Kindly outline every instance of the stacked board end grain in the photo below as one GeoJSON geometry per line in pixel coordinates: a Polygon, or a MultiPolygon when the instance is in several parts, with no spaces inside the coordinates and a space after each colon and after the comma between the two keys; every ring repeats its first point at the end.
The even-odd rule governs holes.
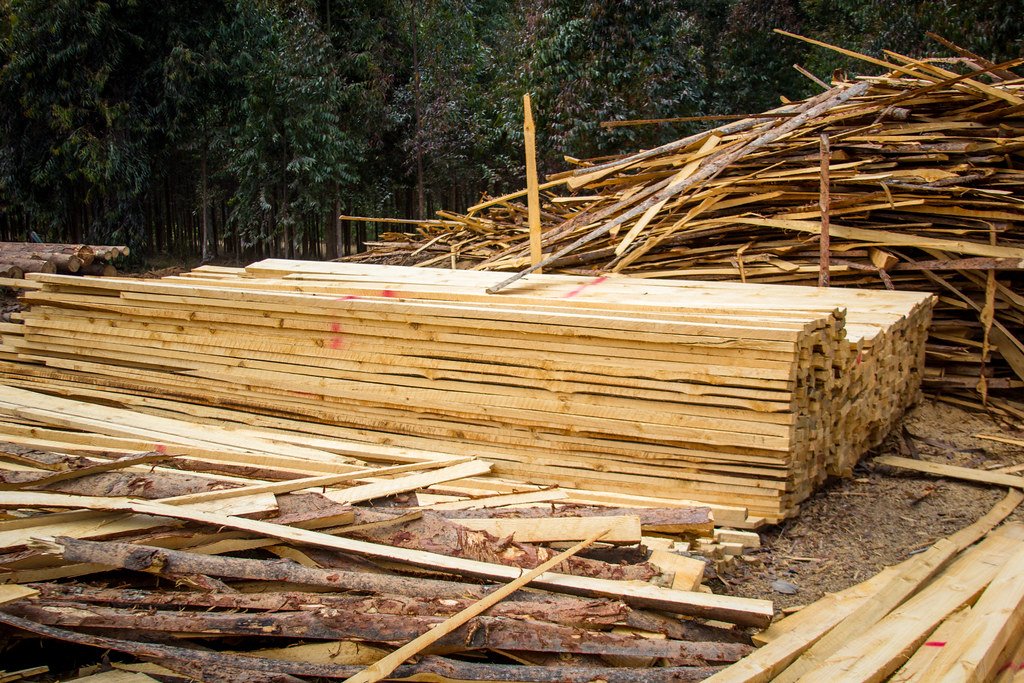
{"type": "Polygon", "coordinates": [[[269,260],[242,269],[204,267],[184,276],[152,280],[96,280],[36,274],[20,324],[3,327],[2,370],[8,383],[59,388],[96,386],[331,425],[346,439],[485,457],[499,476],[535,483],[746,506],[752,514],[774,522],[791,515],[828,472],[847,472],[863,452],[879,440],[917,394],[932,300],[928,295],[790,287],[540,275],[496,296],[483,291],[502,277],[496,273],[269,260]]]}

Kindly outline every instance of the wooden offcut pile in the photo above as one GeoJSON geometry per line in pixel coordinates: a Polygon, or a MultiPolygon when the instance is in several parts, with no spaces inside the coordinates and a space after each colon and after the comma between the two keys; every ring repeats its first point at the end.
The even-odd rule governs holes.
{"type": "Polygon", "coordinates": [[[861,455],[882,439],[917,394],[932,298],[923,294],[773,286],[541,276],[509,295],[485,295],[501,275],[427,269],[267,260],[244,269],[203,267],[185,276],[154,280],[88,279],[33,274],[18,322],[1,326],[0,367],[8,384],[82,395],[95,391],[156,397],[302,420],[307,433],[487,458],[499,475],[533,483],[748,508],[750,526],[791,516],[827,474],[848,474],[861,455]]]}
{"type": "Polygon", "coordinates": [[[0,277],[16,279],[24,277],[24,273],[58,273],[100,276],[114,276],[118,272],[112,261],[129,255],[130,249],[126,246],[110,246],[9,242],[0,242],[0,277]]]}
{"type": "MultiPolygon", "coordinates": [[[[820,95],[655,148],[609,160],[577,161],[577,169],[555,175],[543,186],[541,214],[545,271],[552,272],[815,285],[822,266],[818,241],[824,223],[829,222],[831,253],[825,264],[835,285],[935,292],[939,296],[928,349],[927,386],[939,392],[1018,390],[1024,386],[1024,300],[1019,293],[1024,260],[1024,79],[1008,69],[1022,60],[997,66],[969,54],[956,63],[910,59],[889,51],[884,61],[841,50],[888,72],[838,84],[820,95]]],[[[444,220],[421,224],[418,236],[397,234],[359,258],[368,262],[496,270],[521,270],[531,265],[525,191],[476,205],[464,215],[441,212],[444,220]]]]}
{"type": "MultiPolygon", "coordinates": [[[[1012,490],[1003,501],[977,522],[859,584],[827,596],[780,621],[753,638],[762,647],[743,660],[706,680],[710,683],[792,683],[889,681],[903,683],[1018,681],[1024,668],[1024,523],[1010,522],[992,530],[1024,500],[1019,490],[1012,490]]],[[[1024,480],[1017,476],[1016,489],[1024,487],[1024,480]]]]}
{"type": "MultiPolygon", "coordinates": [[[[292,676],[347,679],[423,633],[434,639],[397,658],[395,676],[436,675],[459,680],[516,681],[698,681],[753,651],[746,628],[767,626],[773,611],[768,601],[716,595],[701,587],[705,564],[701,555],[683,551],[710,536],[738,546],[755,535],[716,529],[708,507],[591,505],[569,502],[567,492],[513,484],[488,476],[489,464],[477,459],[314,437],[283,428],[249,428],[150,414],[159,401],[145,401],[139,410],[62,398],[0,386],[0,623],[7,636],[52,639],[100,649],[108,663],[162,677],[215,681],[296,681],[292,676]],[[525,574],[529,588],[515,592],[503,588],[525,574]],[[484,614],[470,615],[488,599],[496,603],[484,614]]],[[[66,664],[49,660],[56,673],[66,664]]]]}

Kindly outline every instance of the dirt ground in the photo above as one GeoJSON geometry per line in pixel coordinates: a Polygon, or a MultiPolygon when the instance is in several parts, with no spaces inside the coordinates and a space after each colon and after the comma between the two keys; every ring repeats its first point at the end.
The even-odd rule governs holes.
{"type": "MultiPolygon", "coordinates": [[[[880,448],[864,457],[851,479],[830,481],[802,506],[799,516],[761,532],[762,548],[749,554],[711,586],[717,593],[771,599],[779,610],[811,603],[827,592],[839,591],[869,577],[978,519],[1006,494],[1005,488],[969,484],[872,463],[876,455],[911,457],[986,470],[1024,463],[1024,448],[976,438],[979,433],[997,434],[1024,439],[1024,433],[1001,424],[984,414],[970,412],[932,398],[925,398],[905,415],[901,428],[891,433],[880,448]],[[797,591],[789,595],[772,587],[791,590],[776,583],[780,580],[793,586],[797,591]]],[[[1010,518],[1024,520],[1024,510],[1019,508],[1010,518]]]]}

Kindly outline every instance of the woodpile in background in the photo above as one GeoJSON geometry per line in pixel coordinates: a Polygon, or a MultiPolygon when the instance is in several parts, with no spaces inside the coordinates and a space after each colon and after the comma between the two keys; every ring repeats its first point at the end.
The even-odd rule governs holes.
{"type": "MultiPolygon", "coordinates": [[[[926,388],[971,400],[1001,389],[1005,398],[1024,387],[1024,298],[1019,294],[1024,261],[1024,80],[1010,69],[1022,61],[996,65],[970,54],[946,61],[915,60],[887,50],[884,61],[834,48],[888,72],[838,84],[817,96],[661,146],[610,160],[572,161],[578,168],[551,177],[542,187],[543,248],[546,272],[800,284],[816,284],[821,266],[819,236],[824,221],[830,222],[830,281],[836,285],[935,292],[939,297],[929,341],[926,388]]],[[[480,203],[463,215],[441,212],[445,225],[423,223],[415,236],[396,233],[368,253],[353,258],[367,262],[496,270],[521,270],[531,265],[525,191],[480,203]]],[[[1017,416],[1024,414],[1022,404],[996,400],[988,403],[1017,416]]]]}
{"type": "Polygon", "coordinates": [[[293,261],[265,261],[243,269],[203,267],[186,275],[155,280],[85,279],[35,273],[26,283],[25,309],[16,322],[1,325],[0,368],[7,384],[86,395],[95,389],[186,401],[302,420],[307,433],[486,458],[500,475],[538,484],[747,508],[747,527],[791,516],[828,473],[847,475],[862,454],[881,440],[917,394],[932,300],[927,294],[714,283],[605,279],[544,275],[507,295],[486,295],[501,274],[293,261]]]}
{"type": "Polygon", "coordinates": [[[295,680],[291,676],[347,679],[423,633],[438,636],[395,672],[399,677],[432,674],[460,680],[563,682],[594,680],[667,682],[701,680],[752,651],[747,628],[766,626],[774,614],[768,601],[716,595],[701,587],[706,561],[693,551],[702,538],[716,536],[735,546],[755,535],[716,529],[710,507],[589,505],[569,502],[565,491],[515,485],[490,476],[488,463],[471,458],[315,437],[291,429],[212,424],[197,416],[154,416],[152,408],[168,402],[143,400],[146,411],[114,406],[112,394],[101,405],[0,386],[0,625],[16,636],[52,639],[107,650],[114,665],[156,676],[210,681],[295,680]],[[528,570],[537,573],[526,590],[513,592],[483,615],[467,617],[465,612],[528,570]]]}
{"type": "Polygon", "coordinates": [[[24,277],[24,273],[58,273],[100,276],[114,276],[118,271],[112,262],[122,257],[128,256],[131,250],[126,246],[109,246],[8,242],[0,242],[0,277],[16,279],[24,277]]]}

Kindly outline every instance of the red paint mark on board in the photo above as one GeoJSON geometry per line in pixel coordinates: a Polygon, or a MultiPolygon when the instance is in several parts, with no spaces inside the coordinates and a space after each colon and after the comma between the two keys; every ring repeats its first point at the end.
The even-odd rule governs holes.
{"type": "Polygon", "coordinates": [[[165,454],[167,453],[167,449],[166,445],[162,444],[156,444],[154,448],[154,451],[161,454],[165,454]]]}
{"type": "Polygon", "coordinates": [[[947,644],[946,641],[927,641],[924,646],[933,647],[943,647],[947,644]]]}
{"type": "Polygon", "coordinates": [[[862,361],[862,352],[858,352],[855,363],[856,365],[860,365],[862,361]]]}
{"type": "Polygon", "coordinates": [[[396,292],[390,289],[386,288],[381,291],[381,296],[387,298],[394,298],[398,296],[396,292]]]}
{"type": "Polygon", "coordinates": [[[563,298],[571,298],[578,295],[589,287],[601,284],[607,280],[607,276],[600,276],[591,281],[580,285],[566,294],[563,298]]]}
{"type": "Polygon", "coordinates": [[[345,342],[344,337],[340,334],[343,330],[341,324],[335,321],[330,323],[329,328],[334,335],[328,338],[327,343],[328,347],[335,350],[345,348],[345,342]]]}
{"type": "Polygon", "coordinates": [[[361,297],[357,295],[346,295],[341,297],[337,298],[334,300],[341,301],[359,300],[361,297]]]}

